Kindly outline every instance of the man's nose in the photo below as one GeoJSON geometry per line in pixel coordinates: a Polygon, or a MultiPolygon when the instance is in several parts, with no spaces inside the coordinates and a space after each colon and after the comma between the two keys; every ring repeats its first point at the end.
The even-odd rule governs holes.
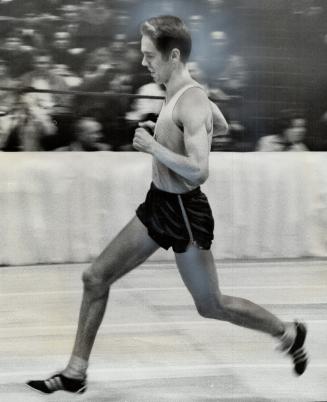
{"type": "Polygon", "coordinates": [[[145,57],[143,57],[142,62],[142,66],[146,66],[145,67],[148,65],[146,61],[145,57]]]}

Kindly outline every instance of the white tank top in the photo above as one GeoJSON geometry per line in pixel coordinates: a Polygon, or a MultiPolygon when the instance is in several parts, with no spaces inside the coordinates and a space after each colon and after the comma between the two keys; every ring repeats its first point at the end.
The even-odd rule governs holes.
{"type": "MultiPolygon", "coordinates": [[[[169,102],[164,101],[163,105],[156,124],[154,132],[154,137],[158,143],[178,154],[186,156],[186,152],[184,142],[184,133],[176,124],[173,120],[173,111],[177,102],[183,93],[187,90],[194,87],[205,90],[200,85],[188,84],[175,93],[169,102]]],[[[184,193],[193,190],[196,186],[186,179],[173,171],[153,157],[152,168],[152,180],[156,187],[164,191],[175,193],[184,193]]],[[[208,141],[211,142],[212,134],[212,126],[211,128],[211,132],[208,132],[208,141]]]]}

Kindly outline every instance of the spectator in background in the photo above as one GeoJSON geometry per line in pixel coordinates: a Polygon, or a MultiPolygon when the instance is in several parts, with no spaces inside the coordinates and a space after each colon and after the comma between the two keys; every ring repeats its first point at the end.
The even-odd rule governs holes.
{"type": "Polygon", "coordinates": [[[73,141],[67,146],[55,149],[60,152],[64,151],[104,151],[111,150],[109,146],[101,141],[103,137],[102,134],[102,126],[95,118],[91,117],[81,117],[74,125],[74,130],[73,141]]]}
{"type": "Polygon", "coordinates": [[[65,64],[54,64],[52,68],[51,67],[51,72],[55,75],[59,76],[63,78],[67,86],[71,89],[75,89],[81,85],[83,81],[81,77],[80,77],[72,71],[71,70],[69,66],[65,64]]]}
{"type": "Polygon", "coordinates": [[[204,71],[200,66],[200,64],[196,61],[189,61],[187,64],[188,69],[192,78],[201,84],[208,94],[210,93],[208,82],[204,71]]]}
{"type": "MultiPolygon", "coordinates": [[[[155,121],[161,109],[163,101],[162,99],[140,98],[135,98],[131,106],[131,110],[126,114],[126,120],[137,123],[141,121],[150,120],[155,121]]],[[[142,86],[137,90],[137,95],[158,96],[165,97],[165,88],[153,82],[142,86]]]]}
{"type": "Polygon", "coordinates": [[[77,35],[82,42],[84,47],[88,50],[94,49],[94,46],[98,47],[105,46],[111,40],[113,35],[114,15],[113,11],[109,6],[109,2],[107,3],[103,0],[91,0],[89,1],[82,1],[80,15],[80,24],[78,30],[77,35]]]}
{"type": "MultiPolygon", "coordinates": [[[[81,77],[82,81],[78,89],[82,91],[93,92],[103,92],[109,90],[109,85],[114,75],[113,67],[111,64],[111,55],[109,49],[106,47],[95,48],[95,50],[89,54],[81,72],[81,77]]],[[[76,96],[74,99],[74,114],[81,116],[92,114],[95,117],[99,119],[104,106],[105,101],[103,98],[91,96],[89,97],[83,96],[76,96]]]]}
{"type": "MultiPolygon", "coordinates": [[[[122,34],[117,34],[109,45],[108,47],[101,47],[90,53],[83,72],[84,83],[88,88],[90,83],[94,90],[98,90],[93,87],[95,86],[102,91],[109,90],[114,91],[127,92],[131,90],[130,82],[133,71],[133,66],[135,62],[135,53],[129,46],[126,40],[126,36],[122,34]]],[[[138,59],[139,55],[137,54],[136,58],[138,59]]]]}
{"type": "MultiPolygon", "coordinates": [[[[232,151],[234,145],[230,134],[231,130],[230,124],[227,132],[222,134],[216,135],[212,138],[211,151],[232,151]]],[[[201,68],[199,62],[191,61],[186,64],[190,73],[190,74],[195,81],[199,82],[206,91],[209,97],[211,97],[211,90],[208,84],[207,80],[206,75],[203,69],[201,68]]]]}
{"type": "Polygon", "coordinates": [[[27,23],[26,26],[18,30],[19,33],[22,41],[22,46],[23,50],[29,51],[33,54],[34,54],[36,50],[41,48],[44,46],[45,42],[42,34],[36,28],[32,27],[28,27],[27,23]]]}
{"type": "Polygon", "coordinates": [[[210,88],[209,96],[216,102],[219,103],[222,110],[229,124],[229,132],[228,143],[224,144],[217,144],[213,143],[217,150],[224,150],[228,151],[233,150],[244,150],[248,151],[253,149],[253,145],[250,144],[245,137],[246,129],[243,124],[242,107],[243,94],[247,84],[247,75],[245,63],[243,58],[232,45],[225,31],[212,31],[210,34],[210,58],[207,65],[210,78],[209,82],[210,88]],[[242,142],[241,149],[238,149],[238,142],[242,142]]]}
{"type": "Polygon", "coordinates": [[[23,19],[17,24],[17,35],[21,37],[25,45],[30,46],[35,49],[42,49],[46,47],[50,42],[53,31],[57,29],[58,21],[60,21],[59,17],[55,15],[27,12],[23,15],[23,19]]]}
{"type": "MultiPolygon", "coordinates": [[[[211,90],[208,84],[207,80],[206,75],[203,69],[201,68],[199,62],[191,61],[187,63],[188,70],[193,79],[200,83],[207,93],[210,98],[211,96],[211,90]]],[[[211,151],[231,151],[233,146],[232,139],[230,135],[230,125],[229,129],[226,133],[217,135],[213,137],[211,147],[211,151]]]]}
{"type": "MultiPolygon", "coordinates": [[[[17,121],[14,115],[15,94],[12,92],[3,90],[5,91],[0,91],[0,149],[2,149],[5,145],[9,136],[10,132],[16,123],[17,121]]],[[[12,87],[16,85],[16,82],[9,76],[7,63],[4,59],[0,59],[0,87],[12,87]]]]}
{"type": "MultiPolygon", "coordinates": [[[[68,89],[63,78],[53,73],[51,70],[53,66],[53,60],[51,55],[46,52],[40,52],[34,56],[32,71],[20,77],[20,82],[23,87],[31,87],[43,90],[60,90],[64,91],[68,89]]],[[[69,98],[65,97],[60,94],[42,93],[31,93],[26,95],[26,101],[32,109],[34,107],[45,109],[49,114],[55,114],[66,113],[69,111],[70,103],[69,98]]]]}
{"type": "Polygon", "coordinates": [[[103,0],[86,0],[81,2],[81,19],[95,25],[103,24],[109,20],[113,16],[113,12],[111,8],[109,8],[107,3],[103,0]]]}
{"type": "Polygon", "coordinates": [[[118,10],[120,11],[116,13],[114,20],[115,18],[114,24],[114,28],[113,30],[115,34],[121,34],[126,35],[126,36],[128,40],[132,40],[134,37],[135,32],[132,31],[132,20],[131,16],[128,12],[127,10],[118,10]]]}
{"type": "Polygon", "coordinates": [[[124,150],[131,150],[131,146],[134,133],[130,131],[129,126],[126,122],[125,115],[131,104],[131,99],[123,95],[125,93],[132,93],[134,85],[134,73],[133,69],[134,61],[134,52],[130,53],[130,50],[124,36],[116,35],[115,39],[110,47],[112,57],[113,69],[113,74],[108,87],[109,91],[115,93],[116,95],[106,98],[104,105],[102,116],[102,120],[107,141],[111,146],[113,150],[121,151],[124,150]],[[117,94],[122,94],[121,96],[117,96],[117,94]]]}
{"type": "Polygon", "coordinates": [[[121,71],[125,70],[125,64],[124,66],[125,58],[125,54],[128,48],[127,38],[125,34],[115,34],[112,41],[111,41],[109,45],[109,49],[111,57],[111,65],[119,71],[121,71]]]}
{"type": "Polygon", "coordinates": [[[240,95],[246,85],[247,76],[244,59],[232,49],[229,39],[224,31],[214,31],[210,33],[210,57],[208,61],[208,68],[211,79],[210,86],[219,90],[217,97],[222,97],[222,100],[228,100],[228,97],[232,95],[240,95]]]}
{"type": "Polygon", "coordinates": [[[97,48],[92,52],[88,54],[88,57],[84,64],[83,68],[81,72],[81,75],[84,81],[90,80],[103,77],[108,71],[108,70],[112,69],[111,58],[110,50],[106,47],[100,47],[102,48],[97,48]]]}
{"type": "MultiPolygon", "coordinates": [[[[26,115],[26,127],[29,127],[28,135],[23,136],[24,139],[23,150],[27,151],[48,150],[58,146],[58,142],[70,140],[69,136],[70,114],[71,99],[67,95],[47,93],[28,93],[22,96],[24,107],[22,112],[26,115]]],[[[51,71],[53,66],[51,56],[45,52],[40,52],[34,56],[33,70],[20,78],[20,85],[23,87],[32,87],[36,89],[47,90],[68,90],[65,80],[60,76],[51,71]]]]}
{"type": "Polygon", "coordinates": [[[135,72],[134,67],[136,62],[140,59],[139,54],[135,53],[135,51],[132,46],[130,46],[125,35],[118,34],[114,36],[114,41],[110,44],[111,64],[114,69],[114,76],[111,82],[110,81],[109,89],[114,92],[125,92],[131,93],[133,89],[134,73],[135,72]]]}
{"type": "Polygon", "coordinates": [[[227,36],[225,32],[221,31],[214,31],[210,33],[209,58],[207,61],[207,71],[210,78],[211,96],[214,100],[218,102],[220,101],[225,102],[229,101],[230,97],[224,90],[225,83],[227,74],[226,69],[226,65],[230,56],[227,43],[227,36]]]}
{"type": "MultiPolygon", "coordinates": [[[[81,19],[81,11],[79,6],[72,4],[63,4],[60,8],[60,14],[65,24],[77,24],[72,28],[76,27],[79,23],[81,19]]],[[[70,33],[69,29],[68,32],[72,35],[78,31],[73,29],[70,33]]]]}
{"type": "Polygon", "coordinates": [[[306,120],[303,116],[303,114],[292,113],[288,116],[284,116],[280,119],[279,124],[279,130],[278,134],[265,136],[261,138],[258,142],[256,149],[258,151],[266,151],[270,152],[275,151],[296,151],[300,152],[304,151],[308,151],[308,149],[304,142],[306,131],[306,120]]]}
{"type": "MultiPolygon", "coordinates": [[[[67,32],[70,36],[70,43],[73,48],[84,48],[83,40],[83,35],[81,35],[81,12],[80,8],[76,5],[70,4],[66,4],[59,8],[61,21],[60,25],[56,27],[56,31],[67,32]]],[[[55,31],[52,29],[51,34],[55,31]]]]}
{"type": "Polygon", "coordinates": [[[53,40],[51,49],[51,53],[56,64],[66,64],[70,69],[76,73],[80,73],[82,67],[85,62],[86,56],[86,52],[84,48],[74,48],[72,42],[70,33],[66,31],[56,31],[53,36],[53,40]]]}
{"type": "MultiPolygon", "coordinates": [[[[117,93],[134,93],[149,82],[145,82],[142,78],[142,72],[144,75],[144,66],[140,72],[140,54],[139,49],[135,47],[135,43],[126,42],[126,37],[117,34],[111,47],[111,51],[114,61],[114,76],[109,85],[110,91],[117,93]]],[[[134,133],[132,129],[133,123],[128,119],[126,119],[126,111],[133,109],[131,97],[122,96],[111,99],[109,98],[104,110],[110,110],[111,114],[104,114],[104,125],[108,140],[114,150],[123,151],[129,151],[133,150],[132,145],[134,133]]],[[[158,93],[158,87],[147,87],[147,90],[158,93]]]]}
{"type": "MultiPolygon", "coordinates": [[[[6,60],[0,58],[0,87],[12,87],[16,85],[16,81],[15,81],[10,77],[6,60]]],[[[8,113],[13,106],[14,98],[13,92],[5,91],[0,91],[0,115],[4,115],[4,114],[8,113]]]]}
{"type": "Polygon", "coordinates": [[[192,41],[192,59],[203,65],[207,54],[208,40],[207,30],[204,21],[204,17],[199,14],[194,14],[189,17],[189,23],[188,25],[192,35],[193,40],[192,41]]]}
{"type": "Polygon", "coordinates": [[[229,0],[226,1],[222,0],[206,0],[206,5],[208,16],[206,20],[208,31],[215,31],[219,29],[223,29],[226,27],[230,26],[230,21],[228,17],[228,10],[234,6],[229,3],[233,3],[229,0]]]}
{"type": "Polygon", "coordinates": [[[92,53],[84,77],[84,81],[80,89],[85,91],[102,92],[106,91],[115,93],[104,97],[77,97],[75,104],[75,112],[81,115],[90,114],[95,115],[103,126],[106,141],[113,149],[118,150],[132,140],[125,119],[126,112],[129,108],[131,101],[128,97],[118,94],[131,93],[136,86],[135,82],[134,66],[139,57],[139,53],[136,53],[134,48],[127,43],[124,35],[116,35],[114,41],[110,44],[109,48],[101,48],[101,52],[92,53]]]}
{"type": "Polygon", "coordinates": [[[20,76],[28,71],[32,68],[33,60],[33,53],[31,48],[24,46],[21,37],[14,35],[6,37],[3,45],[0,49],[0,54],[2,58],[6,60],[9,69],[9,73],[12,78],[16,78],[20,76]]]}
{"type": "MultiPolygon", "coordinates": [[[[147,121],[151,120],[155,123],[162,107],[163,99],[139,98],[135,98],[130,107],[130,110],[126,114],[125,118],[127,123],[127,129],[129,133],[129,138],[126,142],[126,144],[121,145],[121,150],[131,151],[135,150],[132,145],[134,134],[139,122],[147,121]]],[[[141,86],[137,91],[137,95],[158,96],[165,97],[165,90],[164,86],[159,85],[154,82],[152,82],[141,86]]]]}
{"type": "MultiPolygon", "coordinates": [[[[327,151],[327,111],[323,113],[323,114],[320,118],[317,125],[316,131],[314,137],[310,140],[315,143],[313,144],[312,145],[312,149],[310,146],[310,149],[321,151],[327,151]]],[[[309,146],[311,145],[310,143],[309,146]]]]}

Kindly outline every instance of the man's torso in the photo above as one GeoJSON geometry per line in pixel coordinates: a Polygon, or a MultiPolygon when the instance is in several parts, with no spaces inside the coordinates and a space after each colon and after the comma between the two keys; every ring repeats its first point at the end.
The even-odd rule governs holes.
{"type": "MultiPolygon", "coordinates": [[[[178,126],[173,117],[173,113],[177,103],[181,96],[190,88],[201,88],[201,86],[195,82],[186,85],[176,92],[169,101],[164,102],[155,127],[154,136],[155,138],[161,145],[175,153],[181,155],[186,156],[186,150],[185,146],[183,128],[178,126]]],[[[177,193],[184,193],[192,190],[196,187],[190,181],[174,172],[155,158],[153,158],[152,169],[152,179],[157,188],[168,192],[177,193]]],[[[208,132],[208,140],[210,140],[212,133],[208,132]]]]}

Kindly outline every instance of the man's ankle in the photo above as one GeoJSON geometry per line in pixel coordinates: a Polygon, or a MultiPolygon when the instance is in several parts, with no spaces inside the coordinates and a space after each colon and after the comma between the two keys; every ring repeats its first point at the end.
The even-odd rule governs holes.
{"type": "Polygon", "coordinates": [[[75,379],[79,379],[81,380],[85,378],[87,369],[88,367],[88,361],[85,360],[77,356],[71,356],[70,360],[67,366],[62,372],[62,373],[65,377],[75,379]]]}
{"type": "Polygon", "coordinates": [[[296,335],[296,331],[295,326],[293,322],[285,323],[285,324],[283,333],[279,336],[278,336],[280,344],[280,345],[278,349],[282,351],[287,351],[285,350],[291,349],[290,348],[294,342],[296,335]]]}

